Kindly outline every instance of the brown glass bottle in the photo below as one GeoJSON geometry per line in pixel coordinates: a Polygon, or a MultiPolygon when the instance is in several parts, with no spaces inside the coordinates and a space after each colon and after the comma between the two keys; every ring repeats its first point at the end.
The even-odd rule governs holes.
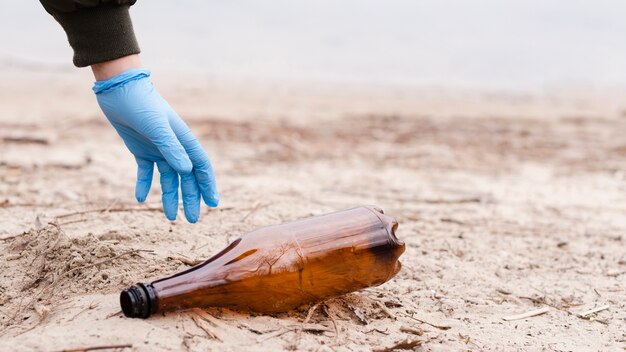
{"type": "Polygon", "coordinates": [[[303,304],[316,302],[368,287],[382,284],[397,274],[401,267],[398,257],[405,251],[405,244],[395,237],[397,222],[377,207],[364,206],[352,209],[262,228],[243,235],[223,250],[200,265],[174,275],[145,284],[137,284],[121,292],[120,301],[125,316],[146,318],[155,312],[196,307],[218,306],[265,313],[287,311],[303,304]]]}

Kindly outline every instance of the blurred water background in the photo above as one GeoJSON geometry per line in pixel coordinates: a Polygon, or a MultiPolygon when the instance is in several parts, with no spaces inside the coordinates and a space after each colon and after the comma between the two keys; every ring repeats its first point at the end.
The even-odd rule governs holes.
{"type": "MultiPolygon", "coordinates": [[[[592,87],[626,87],[626,2],[622,0],[579,1],[575,0],[319,0],[312,1],[292,0],[225,0],[139,0],[131,11],[145,62],[150,66],[174,71],[178,70],[222,77],[331,81],[396,84],[414,86],[470,87],[516,89],[533,89],[562,84],[586,85],[592,87]]],[[[4,67],[24,64],[71,68],[71,53],[61,28],[43,9],[38,1],[5,1],[0,12],[0,61],[4,67]]]]}

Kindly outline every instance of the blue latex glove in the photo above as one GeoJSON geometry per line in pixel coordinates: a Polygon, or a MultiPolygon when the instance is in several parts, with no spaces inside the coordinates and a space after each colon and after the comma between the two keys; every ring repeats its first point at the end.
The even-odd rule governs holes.
{"type": "Polygon", "coordinates": [[[149,80],[150,72],[146,69],[132,69],[105,81],[97,81],[93,88],[102,111],[119,134],[130,151],[135,157],[138,167],[135,195],[139,202],[145,201],[152,183],[154,163],[156,163],[160,174],[163,209],[167,218],[172,221],[176,219],[179,198],[178,194],[179,180],[186,219],[191,223],[196,223],[199,217],[201,195],[208,206],[216,207],[220,201],[211,164],[207,155],[188,127],[159,94],[149,80]]]}

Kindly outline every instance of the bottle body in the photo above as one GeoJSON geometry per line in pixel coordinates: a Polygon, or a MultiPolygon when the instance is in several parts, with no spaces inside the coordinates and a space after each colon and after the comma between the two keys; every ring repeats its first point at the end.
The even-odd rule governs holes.
{"type": "Polygon", "coordinates": [[[397,274],[401,266],[397,258],[404,252],[405,245],[395,237],[396,223],[394,219],[383,214],[380,209],[372,207],[360,207],[353,209],[309,218],[285,224],[265,227],[246,234],[232,243],[222,251],[203,263],[178,274],[143,285],[149,313],[194,307],[220,306],[243,310],[268,313],[287,311],[303,304],[316,302],[368,287],[382,284],[397,274]]]}

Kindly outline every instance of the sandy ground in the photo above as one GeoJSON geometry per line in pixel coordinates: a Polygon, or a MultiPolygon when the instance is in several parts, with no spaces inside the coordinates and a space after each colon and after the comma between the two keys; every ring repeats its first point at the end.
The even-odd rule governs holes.
{"type": "Polygon", "coordinates": [[[205,209],[198,224],[167,221],[159,210],[159,187],[153,189],[146,205],[133,203],[135,163],[99,111],[91,94],[88,71],[59,72],[24,67],[1,71],[0,98],[0,351],[48,351],[108,345],[133,345],[119,351],[234,351],[239,350],[390,351],[393,346],[406,350],[500,350],[609,351],[626,349],[626,125],[625,94],[575,90],[549,94],[495,93],[382,87],[370,88],[272,82],[233,82],[213,79],[163,77],[157,82],[163,94],[187,121],[212,156],[223,201],[218,209],[205,209]],[[327,301],[313,312],[305,330],[299,333],[310,307],[279,315],[252,315],[218,308],[205,309],[214,319],[197,324],[198,311],[173,312],[146,320],[126,319],[119,314],[118,292],[128,285],[169,275],[215,253],[242,233],[256,228],[363,204],[377,204],[400,222],[398,236],[408,244],[400,274],[382,286],[327,301]],[[509,321],[502,318],[547,307],[544,315],[509,321]],[[209,336],[200,326],[208,327],[219,339],[209,336]],[[589,309],[607,308],[584,316],[589,309]]]}

